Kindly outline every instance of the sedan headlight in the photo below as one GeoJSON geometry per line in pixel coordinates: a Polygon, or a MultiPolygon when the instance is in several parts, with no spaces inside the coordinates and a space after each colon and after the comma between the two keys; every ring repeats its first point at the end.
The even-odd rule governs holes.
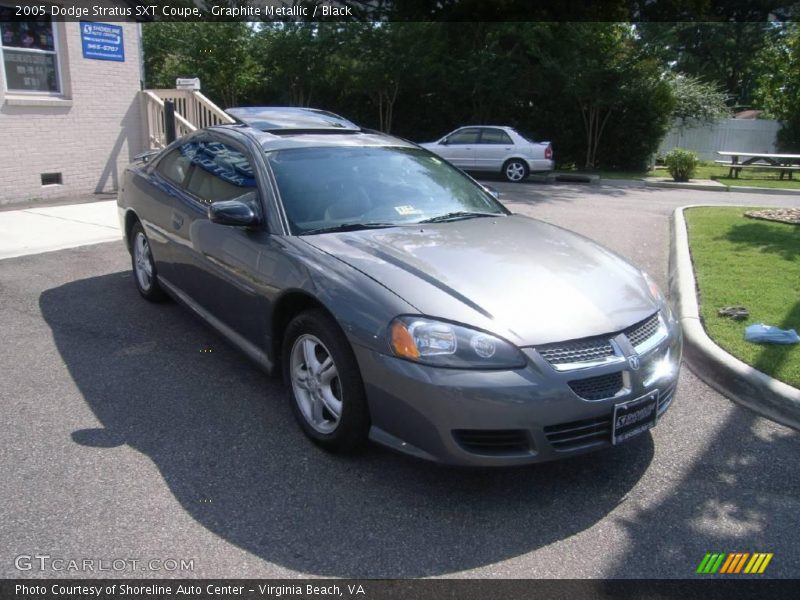
{"type": "Polygon", "coordinates": [[[672,307],[665,297],[657,283],[646,273],[642,270],[642,274],[648,286],[651,295],[661,309],[662,309],[666,312],[662,312],[665,319],[670,322],[675,321],[675,313],[672,307]]]}
{"type": "Polygon", "coordinates": [[[647,284],[652,297],[660,305],[665,303],[665,298],[659,286],[646,272],[642,271],[642,274],[647,284]]]}
{"type": "Polygon", "coordinates": [[[509,342],[487,333],[451,323],[414,316],[404,316],[394,319],[390,325],[389,334],[390,347],[395,355],[410,360],[434,366],[458,368],[489,369],[511,369],[525,367],[526,361],[521,352],[509,342]]]}

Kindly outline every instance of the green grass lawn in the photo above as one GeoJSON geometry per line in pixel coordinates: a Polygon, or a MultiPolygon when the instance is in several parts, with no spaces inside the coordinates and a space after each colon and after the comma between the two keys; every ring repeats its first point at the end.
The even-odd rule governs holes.
{"type": "MultiPolygon", "coordinates": [[[[788,173],[782,181],[777,171],[769,170],[746,169],[741,171],[738,178],[729,178],[729,167],[717,164],[712,161],[701,161],[692,180],[712,179],[728,186],[744,186],[789,189],[800,189],[800,172],[793,174],[797,179],[787,180],[788,173]]],[[[602,179],[640,179],[646,177],[671,177],[666,169],[661,168],[649,171],[602,171],[598,172],[602,179]]]]}
{"type": "Polygon", "coordinates": [[[760,322],[786,329],[800,330],[800,226],[752,219],[744,217],[745,207],[695,208],[685,211],[692,257],[699,290],[700,312],[706,331],[713,340],[731,354],[760,370],[800,389],[800,345],[755,344],[744,341],[744,330],[747,325],[760,322]],[[738,321],[718,316],[716,311],[722,306],[746,306],[750,312],[749,319],[738,321]]]}

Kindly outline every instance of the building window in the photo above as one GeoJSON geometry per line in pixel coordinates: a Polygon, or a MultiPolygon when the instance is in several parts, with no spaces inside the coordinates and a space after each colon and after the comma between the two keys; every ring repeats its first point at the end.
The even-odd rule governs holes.
{"type": "Polygon", "coordinates": [[[2,63],[5,88],[9,92],[45,94],[61,94],[60,75],[58,65],[57,42],[54,24],[49,17],[28,17],[28,20],[12,20],[13,11],[10,7],[0,6],[0,30],[2,63]]]}

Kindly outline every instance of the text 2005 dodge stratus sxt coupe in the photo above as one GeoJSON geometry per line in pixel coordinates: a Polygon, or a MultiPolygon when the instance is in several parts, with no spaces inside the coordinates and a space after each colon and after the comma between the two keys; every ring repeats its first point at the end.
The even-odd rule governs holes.
{"type": "Polygon", "coordinates": [[[619,443],[652,427],[673,399],[682,346],[680,328],[658,288],[648,276],[608,250],[580,236],[527,217],[511,214],[484,188],[439,157],[408,142],[360,128],[327,112],[291,109],[230,111],[244,122],[203,130],[175,142],[149,161],[128,169],[119,198],[120,214],[139,292],[150,301],[168,294],[187,305],[264,367],[284,373],[297,421],[310,439],[331,450],[352,450],[369,438],[409,454],[451,464],[512,465],[555,459],[619,443]]]}

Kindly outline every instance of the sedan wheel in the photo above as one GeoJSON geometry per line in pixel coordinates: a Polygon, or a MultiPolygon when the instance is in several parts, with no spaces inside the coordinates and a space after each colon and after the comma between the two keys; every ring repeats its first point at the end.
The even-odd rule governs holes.
{"type": "Polygon", "coordinates": [[[518,159],[511,159],[505,163],[503,170],[503,174],[506,179],[511,182],[519,182],[528,177],[528,166],[522,161],[518,159]]]}
{"type": "Polygon", "coordinates": [[[141,224],[137,222],[132,228],[131,233],[132,242],[131,246],[132,266],[138,291],[146,299],[150,301],[159,301],[164,299],[165,295],[159,285],[156,275],[156,269],[149,242],[141,224]]]}
{"type": "Polygon", "coordinates": [[[342,411],[342,391],[337,368],[329,351],[319,339],[312,335],[304,334],[297,338],[294,343],[291,356],[290,370],[291,382],[295,398],[303,416],[310,426],[322,434],[331,434],[339,424],[342,411]]]}
{"type": "Polygon", "coordinates": [[[334,320],[326,313],[320,310],[312,310],[300,314],[288,325],[283,345],[283,361],[284,379],[289,385],[293,412],[305,434],[318,444],[327,449],[337,451],[351,451],[360,448],[367,439],[370,423],[365,394],[358,366],[349,343],[334,320]]]}

